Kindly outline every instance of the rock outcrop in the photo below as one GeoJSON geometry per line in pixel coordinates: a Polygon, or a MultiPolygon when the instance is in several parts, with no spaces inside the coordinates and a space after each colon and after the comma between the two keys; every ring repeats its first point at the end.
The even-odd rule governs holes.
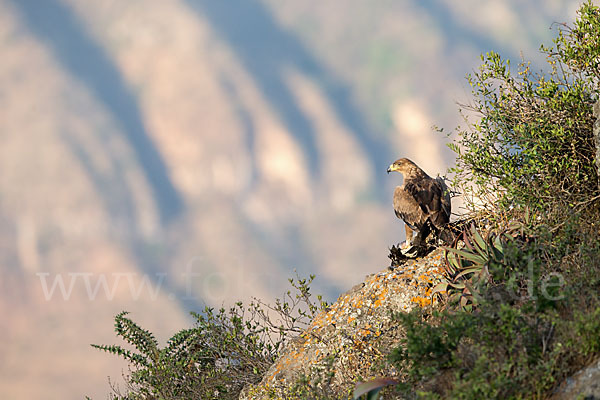
{"type": "Polygon", "coordinates": [[[393,313],[409,311],[415,307],[431,307],[436,301],[431,289],[440,281],[444,253],[442,249],[437,249],[425,257],[414,260],[406,260],[402,265],[367,276],[365,281],[340,296],[335,303],[316,317],[305,332],[288,344],[277,361],[273,364],[259,384],[245,388],[239,399],[293,398],[294,385],[300,382],[308,383],[315,391],[327,394],[329,399],[346,395],[352,390],[357,381],[375,378],[378,373],[391,377],[398,376],[398,372],[384,362],[389,351],[397,346],[403,335],[398,323],[392,318],[393,313]]]}
{"type": "Polygon", "coordinates": [[[557,392],[552,398],[552,400],[566,400],[575,399],[596,400],[600,400],[600,359],[581,370],[568,379],[562,384],[557,392]]]}

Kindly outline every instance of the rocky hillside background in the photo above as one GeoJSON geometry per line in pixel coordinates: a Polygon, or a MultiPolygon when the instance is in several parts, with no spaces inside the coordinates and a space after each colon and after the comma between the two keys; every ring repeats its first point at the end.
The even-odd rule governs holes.
{"type": "Polygon", "coordinates": [[[0,398],[104,398],[107,374],[117,381],[124,366],[87,345],[112,341],[111,318],[125,308],[163,340],[186,323],[187,310],[256,296],[268,300],[277,295],[295,268],[302,274],[316,273],[323,292],[331,299],[387,264],[387,246],[402,240],[401,224],[395,220],[388,199],[397,181],[384,175],[388,163],[401,155],[411,158],[430,173],[443,172],[452,161],[441,136],[431,131],[432,124],[450,128],[458,124],[455,101],[467,98],[461,76],[476,65],[479,54],[493,48],[516,60],[522,50],[528,59],[539,59],[537,44],[551,40],[551,24],[575,13],[577,1],[464,1],[457,5],[449,0],[394,2],[241,0],[223,2],[192,0],[154,1],[1,0],[0,9],[0,278],[0,398]]]}

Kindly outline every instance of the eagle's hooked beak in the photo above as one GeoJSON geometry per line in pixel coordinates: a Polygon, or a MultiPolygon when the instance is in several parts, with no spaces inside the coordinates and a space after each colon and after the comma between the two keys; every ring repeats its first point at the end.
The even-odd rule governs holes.
{"type": "Polygon", "coordinates": [[[396,170],[396,166],[393,164],[392,164],[388,167],[387,171],[388,175],[391,171],[392,172],[396,170]]]}

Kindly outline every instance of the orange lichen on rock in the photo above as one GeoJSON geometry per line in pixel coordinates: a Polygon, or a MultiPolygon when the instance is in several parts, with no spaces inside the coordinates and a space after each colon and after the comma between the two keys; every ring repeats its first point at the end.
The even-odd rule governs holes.
{"type": "Polygon", "coordinates": [[[432,300],[428,298],[417,296],[413,297],[411,299],[412,302],[418,304],[421,308],[428,306],[432,304],[432,300]]]}
{"type": "MultiPolygon", "coordinates": [[[[346,393],[354,384],[356,379],[371,377],[371,365],[386,365],[381,362],[389,351],[400,343],[403,333],[399,331],[399,325],[392,318],[393,313],[406,312],[416,307],[431,307],[437,300],[432,297],[432,289],[440,280],[440,276],[443,271],[443,250],[437,249],[429,255],[415,260],[409,260],[395,269],[387,269],[368,276],[362,284],[357,285],[346,293],[342,294],[330,308],[316,316],[310,326],[296,339],[290,340],[277,360],[263,379],[261,383],[251,388],[252,397],[239,397],[245,399],[289,398],[286,390],[290,390],[301,378],[313,382],[320,382],[319,373],[327,374],[327,383],[341,389],[339,393],[346,393]]],[[[392,377],[397,375],[397,371],[392,369],[377,372],[392,377]]]]}

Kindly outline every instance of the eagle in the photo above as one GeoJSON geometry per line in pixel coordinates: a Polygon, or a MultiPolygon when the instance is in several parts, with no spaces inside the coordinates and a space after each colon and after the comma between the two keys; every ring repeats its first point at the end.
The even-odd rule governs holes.
{"type": "Polygon", "coordinates": [[[401,158],[392,163],[387,170],[388,174],[394,171],[400,172],[404,178],[403,185],[396,187],[393,198],[393,205],[396,216],[405,222],[406,240],[402,253],[409,256],[415,256],[424,247],[428,235],[433,231],[437,234],[449,221],[451,210],[451,203],[449,190],[442,177],[432,178],[413,162],[406,158],[401,158]]]}

